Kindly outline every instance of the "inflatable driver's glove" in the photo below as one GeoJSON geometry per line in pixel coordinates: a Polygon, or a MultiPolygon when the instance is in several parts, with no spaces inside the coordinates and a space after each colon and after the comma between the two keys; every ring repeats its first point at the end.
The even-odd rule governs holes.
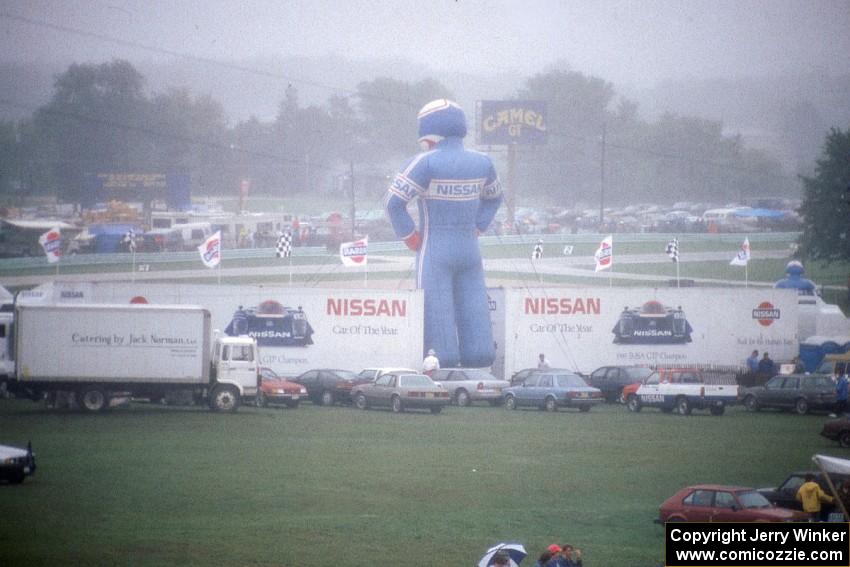
{"type": "Polygon", "coordinates": [[[414,231],[407,237],[403,240],[406,246],[412,251],[418,251],[421,245],[421,239],[419,231],[414,231]]]}

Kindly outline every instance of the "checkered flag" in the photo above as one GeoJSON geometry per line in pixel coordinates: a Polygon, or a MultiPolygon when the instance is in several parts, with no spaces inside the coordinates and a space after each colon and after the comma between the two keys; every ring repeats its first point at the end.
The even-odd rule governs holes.
{"type": "Polygon", "coordinates": [[[533,260],[538,260],[543,258],[543,251],[542,240],[539,240],[535,246],[533,250],[532,257],[533,260]]]}
{"type": "Polygon", "coordinates": [[[666,246],[666,252],[673,262],[679,262],[679,244],[677,238],[673,238],[666,246]]]}
{"type": "Polygon", "coordinates": [[[276,249],[276,254],[277,258],[284,258],[291,257],[292,251],[292,234],[289,230],[285,232],[281,233],[278,239],[276,249]]]}
{"type": "Polygon", "coordinates": [[[124,235],[122,242],[126,244],[129,252],[134,254],[136,251],[136,246],[137,236],[134,229],[130,228],[124,235]]]}

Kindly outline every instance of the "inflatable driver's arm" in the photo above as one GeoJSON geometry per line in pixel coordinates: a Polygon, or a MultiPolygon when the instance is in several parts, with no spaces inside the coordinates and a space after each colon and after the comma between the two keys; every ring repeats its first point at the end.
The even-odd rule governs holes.
{"type": "Polygon", "coordinates": [[[493,220],[498,209],[501,204],[503,196],[501,183],[491,163],[490,171],[488,175],[487,180],[481,194],[480,202],[476,217],[476,227],[480,233],[485,232],[493,220]]]}
{"type": "Polygon", "coordinates": [[[412,218],[407,210],[407,206],[413,198],[422,194],[430,182],[427,173],[426,160],[421,159],[428,154],[420,154],[414,157],[411,161],[401,172],[397,174],[389,188],[386,197],[386,211],[396,236],[403,240],[410,249],[415,251],[419,249],[421,242],[420,235],[412,218]]]}

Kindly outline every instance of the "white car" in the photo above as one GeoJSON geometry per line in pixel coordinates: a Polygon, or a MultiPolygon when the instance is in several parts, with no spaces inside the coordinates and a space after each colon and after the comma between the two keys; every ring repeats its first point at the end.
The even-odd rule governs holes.
{"type": "Polygon", "coordinates": [[[449,393],[452,400],[462,407],[468,406],[474,401],[480,400],[487,401],[494,406],[501,405],[503,398],[503,391],[511,385],[507,380],[500,380],[485,370],[476,368],[443,368],[435,371],[431,378],[436,382],[444,387],[449,393]]]}
{"type": "Polygon", "coordinates": [[[420,372],[408,368],[386,367],[375,367],[371,368],[366,368],[360,371],[357,375],[358,379],[368,380],[372,383],[383,374],[392,373],[402,374],[400,373],[418,374],[420,372]]]}

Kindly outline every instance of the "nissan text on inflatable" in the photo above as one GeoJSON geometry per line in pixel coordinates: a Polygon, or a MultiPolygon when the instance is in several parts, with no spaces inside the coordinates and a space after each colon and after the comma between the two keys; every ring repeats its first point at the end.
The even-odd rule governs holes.
{"type": "Polygon", "coordinates": [[[501,184],[489,156],[465,149],[462,140],[467,132],[464,111],[455,103],[442,98],[425,105],[418,114],[419,142],[425,151],[412,158],[396,176],[388,190],[386,202],[387,213],[396,235],[412,250],[416,251],[417,287],[424,290],[424,352],[434,348],[443,366],[486,367],[494,362],[494,350],[483,268],[477,237],[488,228],[502,202],[501,184]],[[414,198],[418,198],[419,219],[418,228],[406,208],[414,198]]]}

